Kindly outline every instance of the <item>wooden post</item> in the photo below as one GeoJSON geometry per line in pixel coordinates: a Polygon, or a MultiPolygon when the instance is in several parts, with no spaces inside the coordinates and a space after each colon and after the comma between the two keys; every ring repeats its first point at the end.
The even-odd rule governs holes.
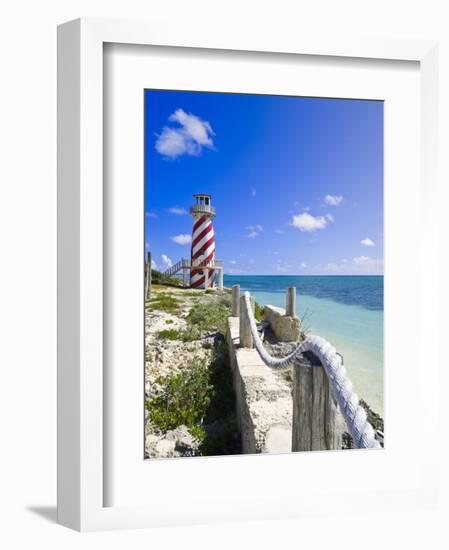
{"type": "MultiPolygon", "coordinates": [[[[240,346],[246,348],[253,348],[254,344],[253,339],[251,333],[250,325],[245,302],[245,297],[241,295],[240,300],[240,320],[239,329],[240,337],[240,346]]],[[[251,308],[254,315],[255,308],[255,300],[253,296],[251,296],[251,308]]]]}
{"type": "Polygon", "coordinates": [[[223,268],[220,268],[218,271],[218,279],[219,277],[218,284],[218,288],[221,293],[223,290],[223,268]]]}
{"type": "Polygon", "coordinates": [[[188,277],[188,272],[187,267],[188,263],[186,259],[182,258],[181,263],[182,261],[182,265],[183,283],[183,288],[185,288],[189,285],[187,285],[188,277]]]}
{"type": "Polygon", "coordinates": [[[233,285],[232,290],[232,316],[235,317],[239,317],[240,307],[240,286],[238,283],[237,285],[233,285]]]}
{"type": "Polygon", "coordinates": [[[148,300],[151,295],[151,252],[147,252],[147,260],[145,268],[145,279],[144,300],[148,300]]]}
{"type": "Polygon", "coordinates": [[[296,287],[288,287],[286,293],[286,316],[295,317],[296,317],[296,287]]]}
{"type": "Polygon", "coordinates": [[[328,379],[324,369],[318,358],[310,352],[303,353],[293,367],[293,410],[292,433],[292,451],[307,451],[341,449],[342,439],[341,414],[331,392],[328,379]]]}

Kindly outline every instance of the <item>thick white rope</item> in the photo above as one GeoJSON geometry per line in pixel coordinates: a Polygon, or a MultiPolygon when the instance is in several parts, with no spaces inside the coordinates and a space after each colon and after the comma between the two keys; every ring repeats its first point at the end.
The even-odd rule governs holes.
{"type": "Polygon", "coordinates": [[[332,392],[345,419],[349,431],[357,448],[382,448],[375,438],[374,429],[368,421],[366,412],[359,403],[359,398],[353,390],[352,383],[348,377],[341,357],[333,346],[323,338],[315,335],[308,335],[290,354],[283,358],[276,358],[271,356],[264,347],[257,330],[256,322],[253,315],[249,292],[245,292],[245,299],[246,313],[248,317],[252,336],[255,346],[264,363],[269,367],[275,369],[283,369],[289,367],[303,353],[308,351],[317,356],[324,368],[329,380],[332,392]]]}

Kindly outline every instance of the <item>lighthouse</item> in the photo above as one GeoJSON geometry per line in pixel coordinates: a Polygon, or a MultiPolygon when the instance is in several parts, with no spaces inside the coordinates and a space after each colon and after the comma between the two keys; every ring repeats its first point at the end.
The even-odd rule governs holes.
{"type": "Polygon", "coordinates": [[[214,287],[215,277],[215,246],[214,231],[212,221],[215,216],[215,211],[211,203],[211,195],[207,194],[194,194],[195,203],[190,209],[190,213],[193,218],[190,271],[190,287],[195,288],[206,289],[214,287]]]}

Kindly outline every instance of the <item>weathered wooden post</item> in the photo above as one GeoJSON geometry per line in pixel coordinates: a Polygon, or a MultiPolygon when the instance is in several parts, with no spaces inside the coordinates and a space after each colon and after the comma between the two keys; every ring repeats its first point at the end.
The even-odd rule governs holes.
{"type": "Polygon", "coordinates": [[[286,293],[286,316],[295,317],[296,317],[296,287],[288,287],[286,293]]]}
{"type": "Polygon", "coordinates": [[[144,297],[145,301],[148,300],[151,295],[151,252],[147,252],[147,259],[145,273],[146,277],[145,278],[145,292],[144,290],[145,295],[144,297]]]}
{"type": "Polygon", "coordinates": [[[332,395],[327,376],[321,363],[317,357],[309,351],[299,357],[293,368],[293,410],[292,433],[292,451],[307,451],[341,449],[342,439],[342,416],[332,395]]]}
{"type": "Polygon", "coordinates": [[[223,268],[221,267],[218,271],[218,289],[221,293],[223,290],[223,268]]]}
{"type": "MultiPolygon", "coordinates": [[[[245,297],[241,295],[240,300],[240,317],[239,315],[240,322],[239,326],[240,330],[240,346],[246,348],[253,348],[254,346],[247,310],[246,311],[245,297]]],[[[255,300],[253,296],[251,296],[251,308],[254,315],[255,309],[255,300]]]]}
{"type": "Polygon", "coordinates": [[[183,288],[186,288],[187,286],[187,262],[183,257],[182,261],[183,283],[183,288]]]}
{"type": "Polygon", "coordinates": [[[240,286],[238,283],[237,285],[233,285],[232,290],[232,316],[235,317],[239,317],[240,307],[240,286]]]}

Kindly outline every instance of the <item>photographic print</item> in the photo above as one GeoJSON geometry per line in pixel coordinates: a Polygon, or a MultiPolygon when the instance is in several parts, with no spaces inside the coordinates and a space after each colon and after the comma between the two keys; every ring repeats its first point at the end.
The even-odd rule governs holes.
{"type": "Polygon", "coordinates": [[[147,459],[370,448],[384,447],[383,320],[383,101],[148,89],[144,91],[145,173],[145,286],[144,290],[145,342],[144,380],[145,455],[147,459]]]}

